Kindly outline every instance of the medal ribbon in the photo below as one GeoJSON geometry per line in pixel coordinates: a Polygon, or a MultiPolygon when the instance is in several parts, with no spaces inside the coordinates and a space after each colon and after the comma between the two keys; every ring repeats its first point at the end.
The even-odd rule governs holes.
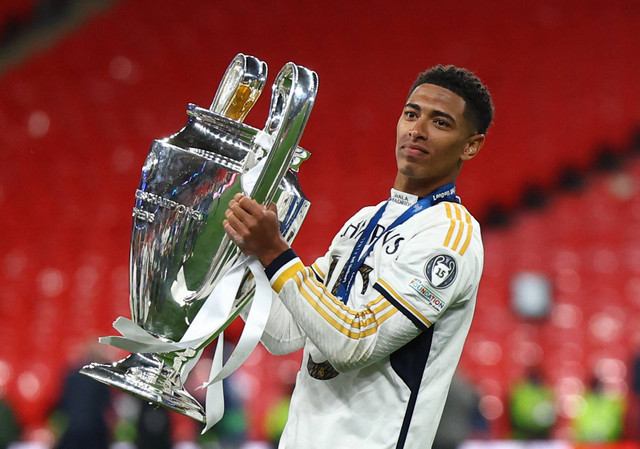
{"type": "Polygon", "coordinates": [[[357,272],[380,238],[418,213],[442,201],[459,202],[456,192],[454,182],[440,187],[435,190],[430,194],[413,204],[404,212],[383,232],[374,239],[369,246],[365,249],[367,242],[371,239],[372,235],[388,204],[389,199],[378,209],[367,225],[362,234],[356,243],[348,260],[345,266],[343,279],[338,288],[337,296],[342,302],[346,304],[357,272]]]}

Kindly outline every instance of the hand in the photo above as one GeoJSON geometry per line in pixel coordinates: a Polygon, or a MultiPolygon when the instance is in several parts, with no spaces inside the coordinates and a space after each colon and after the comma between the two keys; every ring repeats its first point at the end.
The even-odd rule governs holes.
{"type": "Polygon", "coordinates": [[[254,200],[238,192],[229,204],[229,208],[225,213],[226,218],[223,222],[223,227],[228,236],[240,249],[245,255],[256,255],[265,268],[283,252],[290,248],[280,233],[280,226],[277,215],[277,209],[274,203],[266,207],[254,200]]]}

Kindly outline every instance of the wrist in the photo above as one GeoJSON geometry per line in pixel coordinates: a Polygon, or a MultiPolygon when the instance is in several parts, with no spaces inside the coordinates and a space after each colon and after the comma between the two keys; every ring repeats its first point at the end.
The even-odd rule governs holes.
{"type": "Polygon", "coordinates": [[[279,239],[277,243],[272,247],[257,256],[260,262],[265,268],[271,264],[276,258],[286,251],[290,249],[290,247],[288,243],[282,239],[279,239]]]}

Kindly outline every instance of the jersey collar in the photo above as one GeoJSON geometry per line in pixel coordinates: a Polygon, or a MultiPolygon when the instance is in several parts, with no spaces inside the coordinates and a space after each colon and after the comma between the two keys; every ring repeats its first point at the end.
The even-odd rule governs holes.
{"type": "Polygon", "coordinates": [[[419,197],[416,195],[400,191],[393,188],[392,187],[391,192],[390,201],[405,206],[411,206],[419,200],[419,197]]]}

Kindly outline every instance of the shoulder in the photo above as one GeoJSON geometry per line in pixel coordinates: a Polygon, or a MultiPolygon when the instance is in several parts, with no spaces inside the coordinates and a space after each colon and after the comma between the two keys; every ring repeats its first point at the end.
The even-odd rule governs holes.
{"type": "Polygon", "coordinates": [[[421,218],[413,223],[410,232],[416,241],[428,240],[430,245],[436,246],[449,251],[454,254],[464,255],[472,248],[482,250],[482,242],[480,226],[478,222],[464,206],[458,203],[450,202],[441,202],[425,211],[421,218]]]}
{"type": "Polygon", "coordinates": [[[431,215],[430,220],[439,219],[446,223],[451,223],[452,221],[466,223],[477,224],[477,221],[464,205],[454,202],[441,202],[428,209],[431,215]]]}
{"type": "Polygon", "coordinates": [[[479,242],[481,246],[481,235],[480,226],[478,222],[462,204],[445,202],[440,209],[444,209],[444,214],[446,218],[447,231],[443,245],[460,254],[464,254],[470,245],[479,242]]]}

